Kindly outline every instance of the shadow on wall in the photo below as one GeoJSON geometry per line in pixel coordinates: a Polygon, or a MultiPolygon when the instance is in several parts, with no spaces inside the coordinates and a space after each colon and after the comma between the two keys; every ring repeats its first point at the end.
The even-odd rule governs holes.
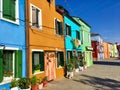
{"type": "Polygon", "coordinates": [[[81,80],[72,79],[77,82],[78,82],[91,86],[95,88],[95,90],[120,90],[120,81],[112,80],[114,79],[105,78],[101,78],[87,75],[82,74],[81,76],[87,78],[85,79],[79,79],[81,80]]]}
{"type": "Polygon", "coordinates": [[[116,66],[120,66],[120,59],[119,62],[113,61],[96,61],[92,62],[95,64],[102,65],[111,65],[116,66]]]}

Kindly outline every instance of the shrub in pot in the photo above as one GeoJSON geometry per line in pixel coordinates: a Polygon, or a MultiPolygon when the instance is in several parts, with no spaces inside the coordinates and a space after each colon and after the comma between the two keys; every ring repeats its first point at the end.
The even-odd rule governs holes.
{"type": "Polygon", "coordinates": [[[47,87],[47,76],[45,76],[42,81],[43,83],[43,87],[47,87]]]}
{"type": "Polygon", "coordinates": [[[13,79],[10,84],[10,86],[11,90],[18,90],[18,81],[19,80],[13,79]]]}
{"type": "Polygon", "coordinates": [[[30,79],[28,78],[20,78],[18,81],[20,89],[23,90],[30,90],[30,79]]]}
{"type": "Polygon", "coordinates": [[[38,90],[38,80],[36,76],[34,76],[30,79],[31,85],[31,89],[34,90],[38,90]]]}

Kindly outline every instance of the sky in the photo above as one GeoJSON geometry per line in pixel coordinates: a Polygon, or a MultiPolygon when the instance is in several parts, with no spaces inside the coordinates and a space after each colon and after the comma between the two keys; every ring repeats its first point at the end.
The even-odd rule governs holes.
{"type": "Polygon", "coordinates": [[[99,33],[105,42],[110,42],[114,43],[116,42],[120,43],[120,0],[56,0],[56,4],[58,5],[62,5],[66,10],[68,10],[70,15],[72,16],[76,16],[81,18],[87,23],[91,26],[91,32],[95,33],[99,33]]]}

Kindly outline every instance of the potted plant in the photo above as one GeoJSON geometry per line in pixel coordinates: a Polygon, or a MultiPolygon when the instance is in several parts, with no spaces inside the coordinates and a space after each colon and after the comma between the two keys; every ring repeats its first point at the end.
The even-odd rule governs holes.
{"type": "Polygon", "coordinates": [[[70,59],[68,64],[67,67],[67,76],[70,80],[73,76],[73,71],[75,67],[75,60],[74,59],[70,59]]]}
{"type": "Polygon", "coordinates": [[[10,84],[10,86],[11,90],[18,90],[18,81],[19,80],[13,79],[10,84]]]}
{"type": "Polygon", "coordinates": [[[40,76],[38,83],[39,83],[39,87],[38,85],[39,89],[39,90],[43,88],[43,84],[42,79],[40,76]]]}
{"type": "Polygon", "coordinates": [[[38,65],[34,65],[34,73],[39,72],[40,72],[40,64],[36,64],[38,65]]]}
{"type": "Polygon", "coordinates": [[[38,90],[38,80],[36,76],[34,76],[30,79],[31,85],[31,89],[34,90],[38,90]]]}
{"type": "Polygon", "coordinates": [[[18,81],[20,89],[23,90],[30,90],[30,79],[28,78],[20,78],[18,81]]]}
{"type": "Polygon", "coordinates": [[[42,81],[43,83],[43,87],[47,87],[47,76],[45,76],[42,81]]]}

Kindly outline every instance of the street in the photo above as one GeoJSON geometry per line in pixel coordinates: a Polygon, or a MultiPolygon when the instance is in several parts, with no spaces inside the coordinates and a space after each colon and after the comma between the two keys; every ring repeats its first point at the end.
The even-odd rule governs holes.
{"type": "Polygon", "coordinates": [[[71,79],[64,78],[57,80],[49,82],[47,88],[43,89],[46,90],[120,90],[120,60],[116,59],[111,59],[107,60],[94,62],[94,65],[90,67],[89,67],[85,70],[78,73],[71,79]]]}

